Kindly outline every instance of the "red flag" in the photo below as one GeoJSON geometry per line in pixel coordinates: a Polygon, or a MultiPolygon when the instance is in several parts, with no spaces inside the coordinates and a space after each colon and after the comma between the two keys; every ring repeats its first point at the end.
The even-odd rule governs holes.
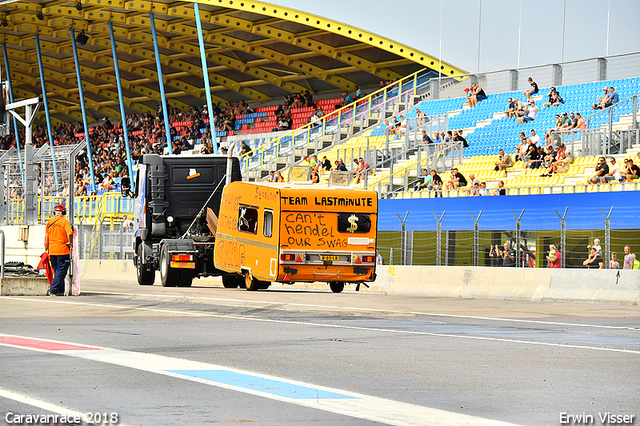
{"type": "Polygon", "coordinates": [[[41,255],[41,259],[37,267],[38,270],[45,270],[45,275],[47,278],[50,284],[51,284],[54,275],[54,271],[51,265],[50,260],[48,253],[44,252],[41,255]]]}

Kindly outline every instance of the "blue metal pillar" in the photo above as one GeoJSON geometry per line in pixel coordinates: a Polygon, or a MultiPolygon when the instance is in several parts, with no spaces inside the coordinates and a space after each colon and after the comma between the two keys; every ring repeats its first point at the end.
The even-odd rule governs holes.
{"type": "MultiPolygon", "coordinates": [[[[14,131],[16,146],[18,153],[18,160],[20,173],[22,180],[22,185],[24,182],[24,173],[21,153],[19,131],[18,123],[16,119],[12,116],[12,120],[14,125],[14,131]]],[[[10,103],[14,102],[13,91],[12,93],[11,75],[9,65],[9,61],[5,42],[2,45],[5,67],[6,74],[8,87],[9,99],[10,103]]]]}
{"type": "Polygon", "coordinates": [[[126,150],[128,174],[131,182],[131,189],[135,191],[135,185],[132,172],[132,167],[129,143],[127,122],[125,112],[124,100],[123,99],[121,82],[119,70],[119,66],[113,29],[113,25],[111,21],[109,21],[110,38],[111,42],[113,59],[116,78],[121,116],[124,141],[126,150]]]}
{"type": "Polygon", "coordinates": [[[202,27],[201,22],[201,17],[199,11],[199,5],[196,1],[194,4],[194,9],[198,36],[204,81],[207,106],[210,128],[212,139],[212,145],[214,154],[218,154],[217,139],[213,112],[209,78],[208,73],[208,69],[204,44],[202,27]]]}
{"type": "MultiPolygon", "coordinates": [[[[46,88],[45,83],[45,78],[43,68],[41,52],[39,38],[39,34],[35,35],[38,64],[39,69],[42,93],[43,100],[46,118],[48,136],[54,173],[56,188],[58,190],[60,189],[60,185],[58,177],[57,168],[54,152],[53,135],[51,125],[50,114],[48,105],[46,88]]],[[[70,172],[70,179],[74,179],[74,174],[70,172]]]]}
{"type": "MultiPolygon", "coordinates": [[[[77,78],[77,83],[79,92],[79,96],[83,121],[87,153],[90,169],[91,178],[93,190],[97,191],[92,158],[90,140],[87,119],[86,111],[83,93],[83,89],[76,43],[75,38],[75,33],[73,28],[70,28],[72,47],[77,78]]],[[[75,165],[70,165],[70,179],[75,177],[75,165]]]]}
{"type": "Polygon", "coordinates": [[[166,137],[169,153],[172,154],[172,143],[170,131],[169,115],[168,110],[164,86],[160,56],[154,18],[154,13],[150,11],[150,19],[155,56],[158,76],[158,80],[161,96],[163,116],[163,119],[165,126],[166,137]]]}

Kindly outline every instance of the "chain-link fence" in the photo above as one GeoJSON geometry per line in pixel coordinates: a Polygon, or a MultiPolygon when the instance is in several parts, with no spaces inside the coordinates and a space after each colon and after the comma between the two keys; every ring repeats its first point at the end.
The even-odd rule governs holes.
{"type": "MultiPolygon", "coordinates": [[[[409,215],[420,216],[419,222],[429,213],[436,222],[436,230],[422,230],[414,223],[402,223],[403,218],[398,219],[400,231],[378,231],[378,248],[384,259],[384,264],[407,265],[485,266],[503,266],[506,252],[513,249],[513,267],[549,267],[549,256],[553,257],[553,250],[559,252],[559,266],[569,268],[598,268],[601,261],[603,268],[610,268],[612,260],[622,268],[626,246],[630,246],[630,253],[640,250],[640,226],[632,210],[611,208],[607,209],[599,208],[583,209],[573,215],[568,215],[568,209],[561,211],[521,211],[461,212],[443,212],[438,217],[435,212],[410,212],[409,215]],[[487,229],[492,223],[509,219],[514,225],[507,229],[487,229]],[[596,261],[585,265],[595,244],[600,255],[596,261]]],[[[422,228],[433,227],[425,223],[422,228]]],[[[511,258],[506,265],[511,266],[511,258]]]]}

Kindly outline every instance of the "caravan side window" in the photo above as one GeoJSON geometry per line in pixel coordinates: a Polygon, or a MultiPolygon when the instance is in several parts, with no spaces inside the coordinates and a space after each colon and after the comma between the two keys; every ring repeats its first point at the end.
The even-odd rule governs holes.
{"type": "Polygon", "coordinates": [[[239,209],[238,226],[239,231],[248,233],[257,234],[258,220],[258,209],[246,206],[240,205],[239,209]]]}
{"type": "Polygon", "coordinates": [[[264,215],[263,235],[266,237],[271,237],[272,235],[273,219],[273,212],[270,210],[265,210],[264,215]]]}

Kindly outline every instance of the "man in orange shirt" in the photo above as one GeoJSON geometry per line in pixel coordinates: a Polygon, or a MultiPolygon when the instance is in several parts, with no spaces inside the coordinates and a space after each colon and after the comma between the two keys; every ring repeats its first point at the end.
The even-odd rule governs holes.
{"type": "Polygon", "coordinates": [[[44,242],[45,250],[50,256],[51,265],[54,270],[54,277],[48,293],[51,296],[63,296],[65,289],[65,279],[70,263],[70,255],[73,238],[73,233],[72,228],[68,220],[64,217],[66,214],[66,206],[59,204],[54,207],[54,216],[47,222],[44,242]]]}

